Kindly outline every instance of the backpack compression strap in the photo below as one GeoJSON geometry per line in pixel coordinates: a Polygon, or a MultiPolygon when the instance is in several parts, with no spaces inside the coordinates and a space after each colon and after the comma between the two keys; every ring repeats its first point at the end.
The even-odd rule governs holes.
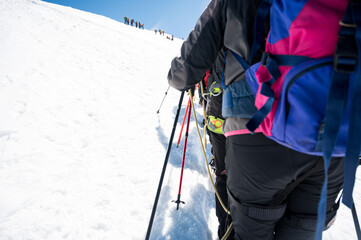
{"type": "Polygon", "coordinates": [[[308,57],[303,56],[291,55],[271,55],[267,53],[263,53],[261,64],[266,67],[268,71],[273,78],[268,81],[262,83],[260,93],[268,98],[266,102],[255,114],[246,124],[247,129],[251,132],[254,132],[264,120],[270,112],[275,99],[275,95],[272,86],[275,82],[281,75],[279,68],[279,66],[294,66],[303,62],[308,61],[313,59],[308,57]]]}

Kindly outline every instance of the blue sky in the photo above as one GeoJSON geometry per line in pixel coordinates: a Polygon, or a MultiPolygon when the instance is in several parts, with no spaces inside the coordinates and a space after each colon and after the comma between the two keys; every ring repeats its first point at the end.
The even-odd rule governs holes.
{"type": "Polygon", "coordinates": [[[145,29],[160,29],[169,34],[174,34],[176,37],[185,39],[194,27],[200,15],[206,7],[210,0],[46,0],[44,1],[71,7],[105,16],[124,23],[123,17],[125,16],[145,24],[145,29]]]}

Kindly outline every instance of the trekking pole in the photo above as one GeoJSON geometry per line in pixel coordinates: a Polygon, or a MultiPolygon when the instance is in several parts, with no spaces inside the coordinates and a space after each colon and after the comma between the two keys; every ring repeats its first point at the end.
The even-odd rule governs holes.
{"type": "MultiPolygon", "coordinates": [[[[226,213],[230,215],[230,211],[228,210],[226,206],[223,202],[221,198],[213,181],[209,167],[207,158],[206,154],[206,150],[203,143],[202,139],[197,122],[197,118],[193,102],[191,102],[191,106],[193,107],[193,113],[196,125],[196,127],[200,142],[202,149],[203,154],[206,164],[206,166],[208,174],[210,180],[216,195],[222,207],[225,211],[226,213]]],[[[192,98],[192,93],[191,96],[192,98]]]]}
{"type": "Polygon", "coordinates": [[[160,109],[163,103],[165,98],[167,95],[168,91],[170,87],[169,85],[168,88],[166,92],[165,91],[165,95],[158,110],[157,111],[157,115],[160,111],[160,109]]]}
{"type": "Polygon", "coordinates": [[[155,214],[161,190],[164,177],[169,157],[172,144],[175,132],[182,103],[184,95],[184,91],[182,91],[179,102],[177,112],[175,117],[172,131],[169,142],[168,147],[163,166],[162,172],[160,178],[156,196],[154,202],[152,211],[145,239],[148,240],[150,236],[154,219],[155,214]]]}
{"type": "Polygon", "coordinates": [[[177,149],[179,146],[181,138],[184,125],[187,115],[190,103],[190,100],[192,99],[189,98],[186,109],[182,124],[182,125],[179,136],[177,144],[177,149]]]}
{"type": "Polygon", "coordinates": [[[360,240],[361,238],[361,231],[359,221],[357,216],[356,207],[355,209],[355,204],[353,203],[352,207],[351,211],[352,209],[352,214],[354,222],[355,230],[356,228],[356,233],[358,240],[360,240]]]}
{"type": "Polygon", "coordinates": [[[183,154],[181,170],[180,181],[179,185],[178,196],[177,200],[173,200],[172,202],[175,202],[177,205],[177,211],[179,208],[179,204],[181,203],[185,204],[186,203],[180,200],[181,192],[182,183],[184,167],[186,151],[188,137],[190,121],[191,110],[191,106],[190,105],[189,110],[187,122],[186,134],[185,135],[185,140],[183,154]]]}

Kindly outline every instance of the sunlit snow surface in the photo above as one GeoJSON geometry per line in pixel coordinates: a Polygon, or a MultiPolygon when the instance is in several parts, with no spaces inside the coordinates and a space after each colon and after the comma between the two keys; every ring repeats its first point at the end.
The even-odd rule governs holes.
{"type": "MultiPolygon", "coordinates": [[[[42,239],[95,239],[144,239],[153,204],[180,95],[178,91],[170,88],[158,115],[156,113],[168,87],[167,75],[171,59],[179,54],[182,41],[178,39],[171,41],[148,30],[141,30],[98,15],[36,0],[0,0],[0,240],[42,239]]],[[[187,203],[176,210],[176,204],[170,201],[177,199],[183,144],[175,148],[188,96],[185,96],[156,214],[150,239],[217,239],[217,219],[215,215],[214,193],[209,181],[193,117],[191,122],[181,199],[187,203]]],[[[356,239],[350,211],[342,206],[335,225],[324,234],[324,239],[356,239]]],[[[355,191],[356,206],[361,206],[359,173],[355,191]]],[[[197,103],[198,122],[202,120],[202,110],[197,103]]],[[[206,155],[210,157],[209,144],[206,155]]]]}

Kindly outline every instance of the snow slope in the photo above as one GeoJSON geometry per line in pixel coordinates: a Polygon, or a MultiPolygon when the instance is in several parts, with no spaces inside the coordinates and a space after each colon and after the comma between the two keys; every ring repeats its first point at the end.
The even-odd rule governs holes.
{"type": "MultiPolygon", "coordinates": [[[[37,0],[0,0],[0,227],[0,240],[41,239],[144,239],[169,139],[180,94],[177,90],[170,89],[159,114],[156,113],[168,87],[166,78],[171,59],[178,54],[182,41],[178,39],[171,41],[148,30],[140,30],[101,16],[37,0]]],[[[183,143],[178,149],[173,146],[153,227],[151,239],[216,239],[217,225],[214,204],[214,194],[208,179],[194,122],[192,118],[184,175],[181,200],[187,202],[177,211],[171,201],[177,198],[183,143]]],[[[356,239],[349,210],[342,207],[334,227],[324,234],[325,239],[356,239]]],[[[360,198],[360,172],[355,191],[357,205],[360,198]]],[[[198,118],[201,118],[201,109],[197,106],[198,118]]],[[[178,127],[174,140],[180,132],[178,127]]],[[[183,117],[185,106],[180,113],[183,117]]]]}

